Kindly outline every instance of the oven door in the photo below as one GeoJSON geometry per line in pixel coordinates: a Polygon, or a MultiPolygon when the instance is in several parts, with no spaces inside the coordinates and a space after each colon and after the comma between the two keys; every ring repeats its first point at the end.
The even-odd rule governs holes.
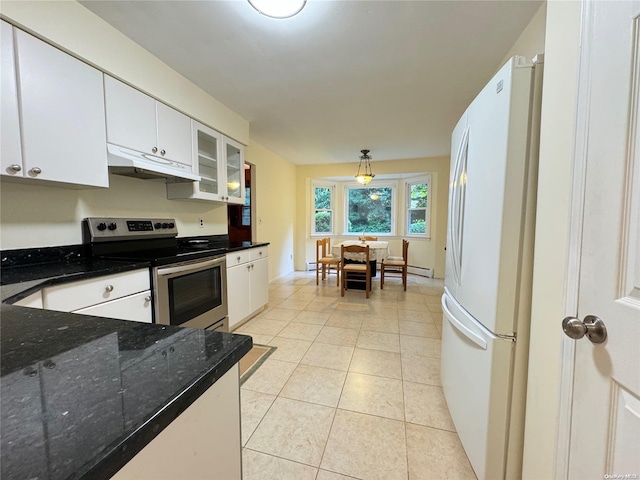
{"type": "Polygon", "coordinates": [[[201,328],[208,328],[215,324],[224,324],[228,315],[226,275],[226,257],[211,258],[154,268],[155,314],[155,320],[158,324],[183,326],[201,328]]]}

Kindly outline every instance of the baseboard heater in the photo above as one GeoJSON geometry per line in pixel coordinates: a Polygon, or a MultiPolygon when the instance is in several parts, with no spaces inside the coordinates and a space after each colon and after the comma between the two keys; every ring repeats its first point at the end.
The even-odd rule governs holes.
{"type": "Polygon", "coordinates": [[[407,270],[408,272],[409,273],[429,278],[433,278],[433,269],[429,268],[420,267],[412,266],[408,266],[407,270]]]}
{"type": "Polygon", "coordinates": [[[316,262],[306,262],[306,271],[315,271],[316,269],[316,262]]]}

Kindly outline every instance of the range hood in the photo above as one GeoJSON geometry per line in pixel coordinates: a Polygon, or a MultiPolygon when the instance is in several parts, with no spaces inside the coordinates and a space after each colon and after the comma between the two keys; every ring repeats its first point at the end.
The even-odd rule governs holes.
{"type": "Polygon", "coordinates": [[[191,166],[172,161],[167,159],[155,156],[112,144],[107,144],[108,160],[109,171],[114,174],[143,179],[163,179],[168,183],[181,182],[200,181],[201,177],[193,173],[193,170],[191,166]]]}

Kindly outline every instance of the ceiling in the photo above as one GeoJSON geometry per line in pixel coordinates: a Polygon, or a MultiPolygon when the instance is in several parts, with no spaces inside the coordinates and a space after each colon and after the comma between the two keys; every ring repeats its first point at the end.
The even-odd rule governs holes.
{"type": "Polygon", "coordinates": [[[500,63],[543,2],[539,1],[509,0],[496,1],[308,0],[301,14],[289,19],[274,19],[260,15],[245,0],[115,1],[89,0],[82,4],[251,123],[250,135],[253,140],[294,164],[356,162],[362,148],[370,149],[373,161],[449,155],[451,131],[465,108],[498,68],[500,63]]]}

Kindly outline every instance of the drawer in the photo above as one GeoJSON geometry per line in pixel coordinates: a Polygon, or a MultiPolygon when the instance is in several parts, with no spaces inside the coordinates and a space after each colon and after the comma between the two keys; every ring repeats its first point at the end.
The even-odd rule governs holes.
{"type": "Polygon", "coordinates": [[[152,311],[151,292],[148,290],[136,294],[102,303],[89,307],[74,311],[73,313],[126,320],[137,321],[147,323],[152,323],[152,311]]]}
{"type": "Polygon", "coordinates": [[[268,250],[267,247],[257,247],[259,248],[254,248],[250,250],[251,260],[257,260],[262,258],[266,258],[268,254],[268,250]]]}
{"type": "Polygon", "coordinates": [[[226,254],[226,260],[227,268],[249,262],[251,259],[251,255],[250,250],[242,250],[226,254]]]}
{"type": "Polygon", "coordinates": [[[143,269],[79,281],[45,288],[43,292],[43,304],[46,309],[70,312],[83,308],[150,289],[149,270],[143,269]]]}

